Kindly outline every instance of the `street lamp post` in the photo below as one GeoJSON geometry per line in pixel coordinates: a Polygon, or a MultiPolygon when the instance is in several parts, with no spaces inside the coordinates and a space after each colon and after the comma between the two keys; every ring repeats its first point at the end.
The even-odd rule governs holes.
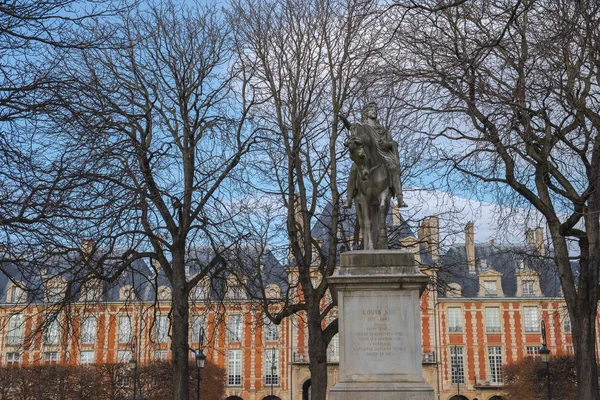
{"type": "Polygon", "coordinates": [[[200,391],[201,371],[205,365],[206,356],[203,352],[204,328],[200,326],[199,335],[199,349],[195,356],[197,369],[197,400],[200,400],[200,391]]]}
{"type": "Polygon", "coordinates": [[[547,400],[551,400],[551,387],[549,367],[549,359],[550,351],[546,345],[546,335],[545,322],[541,320],[542,340],[542,347],[538,350],[541,357],[541,361],[545,364],[547,383],[547,400]]]}
{"type": "Polygon", "coordinates": [[[136,400],[136,394],[137,368],[137,361],[135,357],[135,354],[133,354],[131,359],[129,361],[129,367],[134,370],[133,371],[133,400],[136,400]]]}

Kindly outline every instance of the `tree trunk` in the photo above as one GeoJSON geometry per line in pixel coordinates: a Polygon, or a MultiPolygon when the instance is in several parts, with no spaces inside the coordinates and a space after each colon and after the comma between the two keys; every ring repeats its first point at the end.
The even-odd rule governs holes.
{"type": "Polygon", "coordinates": [[[179,256],[173,254],[173,260],[172,264],[173,272],[172,280],[173,284],[172,295],[171,324],[172,332],[171,345],[173,368],[173,400],[188,400],[189,396],[189,363],[188,358],[189,347],[188,338],[189,320],[188,316],[189,310],[188,297],[186,289],[186,281],[183,254],[179,256]]]}
{"type": "Polygon", "coordinates": [[[311,400],[325,400],[327,395],[327,345],[323,338],[323,333],[319,316],[321,311],[308,309],[308,337],[309,363],[309,367],[311,375],[311,400]]]}
{"type": "Polygon", "coordinates": [[[575,348],[575,362],[577,375],[578,389],[579,400],[600,400],[598,381],[598,374],[596,360],[596,349],[595,342],[596,338],[595,329],[595,317],[597,310],[595,306],[587,307],[586,311],[579,308],[575,314],[575,320],[573,326],[573,340],[575,348]]]}

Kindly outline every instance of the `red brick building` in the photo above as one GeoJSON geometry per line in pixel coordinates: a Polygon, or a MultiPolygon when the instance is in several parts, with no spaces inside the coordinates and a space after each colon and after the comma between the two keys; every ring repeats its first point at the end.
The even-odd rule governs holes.
{"type": "MultiPolygon", "coordinates": [[[[425,273],[431,276],[431,285],[421,298],[421,313],[424,375],[440,400],[502,400],[502,366],[528,356],[536,356],[541,343],[540,321],[545,321],[548,333],[547,342],[552,354],[571,353],[573,348],[569,321],[552,264],[547,258],[541,230],[527,233],[527,244],[518,248],[475,244],[472,224],[467,225],[464,245],[455,245],[440,252],[436,217],[424,219],[416,237],[405,236],[401,239],[402,247],[413,250],[425,273]]],[[[81,289],[77,300],[70,306],[55,313],[54,296],[62,292],[66,283],[55,277],[43,280],[44,294],[34,297],[21,289],[17,271],[13,282],[0,276],[0,365],[14,364],[127,362],[133,355],[141,363],[169,357],[169,318],[170,288],[163,274],[152,272],[149,264],[136,266],[134,273],[109,288],[97,284],[81,289]]],[[[304,400],[308,398],[310,375],[308,368],[307,335],[302,314],[286,319],[278,326],[269,323],[261,310],[261,306],[245,293],[234,278],[218,282],[206,280],[191,293],[190,347],[197,349],[200,326],[205,330],[204,346],[208,359],[227,370],[227,400],[248,400],[277,399],[304,400]],[[215,291],[221,294],[219,301],[215,301],[215,291]]],[[[336,337],[329,346],[330,384],[336,383],[339,344],[336,337]]],[[[281,285],[272,284],[267,291],[276,309],[281,285]]],[[[287,268],[288,280],[295,280],[294,268],[287,268]]],[[[284,268],[271,259],[271,267],[284,268]]]]}

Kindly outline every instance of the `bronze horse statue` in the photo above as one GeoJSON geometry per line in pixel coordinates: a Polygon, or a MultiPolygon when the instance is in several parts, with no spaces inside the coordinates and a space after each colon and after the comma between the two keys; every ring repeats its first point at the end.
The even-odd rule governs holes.
{"type": "Polygon", "coordinates": [[[387,249],[387,232],[385,220],[389,209],[392,192],[390,185],[391,178],[389,170],[383,157],[380,153],[374,138],[368,128],[359,124],[352,127],[350,136],[344,144],[349,149],[350,157],[357,167],[358,177],[356,184],[357,194],[356,211],[362,234],[364,250],[387,249]]]}

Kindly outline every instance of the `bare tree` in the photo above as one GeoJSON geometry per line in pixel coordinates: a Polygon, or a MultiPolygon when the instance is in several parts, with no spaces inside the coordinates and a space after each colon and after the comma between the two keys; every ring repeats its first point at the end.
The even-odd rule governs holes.
{"type": "Polygon", "coordinates": [[[66,110],[53,114],[54,121],[62,128],[58,136],[74,149],[72,157],[78,160],[89,183],[81,191],[81,220],[70,221],[78,236],[94,238],[94,255],[113,254],[109,249],[126,248],[119,256],[121,264],[113,268],[88,269],[96,279],[115,280],[136,259],[152,259],[163,271],[172,287],[171,313],[171,348],[173,360],[173,399],[188,399],[189,320],[189,293],[205,276],[215,274],[224,265],[218,251],[207,252],[207,257],[198,257],[198,247],[218,248],[235,245],[240,239],[229,223],[235,219],[233,200],[237,185],[232,173],[253,144],[252,132],[246,129],[245,122],[253,101],[245,70],[236,68],[230,27],[217,8],[197,5],[182,6],[167,1],[149,4],[133,13],[123,14],[97,29],[111,32],[120,45],[124,40],[128,46],[109,46],[70,52],[62,73],[72,83],[61,91],[61,101],[66,110]],[[186,274],[186,264],[194,264],[191,274],[186,274]]]}
{"type": "Polygon", "coordinates": [[[598,42],[599,35],[598,4],[592,2],[534,1],[500,2],[481,1],[470,2],[434,13],[421,9],[409,9],[391,42],[387,69],[389,79],[405,81],[405,107],[429,117],[436,127],[431,133],[436,145],[436,154],[447,167],[447,172],[461,181],[496,188],[497,200],[518,207],[535,209],[546,220],[553,246],[551,256],[555,263],[573,326],[579,399],[599,399],[595,349],[599,272],[600,268],[599,191],[600,180],[598,92],[598,42]]]}
{"type": "MultiPolygon", "coordinates": [[[[295,313],[305,319],[307,325],[312,399],[325,399],[327,392],[327,346],[338,331],[335,315],[335,296],[331,296],[328,278],[335,270],[341,237],[338,233],[341,216],[340,205],[345,183],[338,187],[339,181],[346,176],[349,164],[343,155],[343,126],[340,120],[340,113],[352,109],[362,83],[360,76],[373,49],[377,31],[364,29],[369,22],[369,10],[374,4],[362,1],[267,1],[235,2],[232,16],[237,22],[238,46],[244,65],[255,74],[252,83],[265,103],[255,109],[253,115],[268,136],[251,166],[260,178],[250,182],[257,194],[268,195],[271,200],[270,209],[275,213],[281,209],[284,235],[288,239],[285,252],[290,261],[290,285],[282,307],[275,312],[263,289],[265,313],[276,323],[295,313]],[[313,230],[319,222],[326,232],[322,238],[313,237],[313,230]],[[323,209],[327,209],[327,221],[318,221],[323,209]]],[[[277,228],[278,224],[272,224],[271,229],[277,228]]]]}

